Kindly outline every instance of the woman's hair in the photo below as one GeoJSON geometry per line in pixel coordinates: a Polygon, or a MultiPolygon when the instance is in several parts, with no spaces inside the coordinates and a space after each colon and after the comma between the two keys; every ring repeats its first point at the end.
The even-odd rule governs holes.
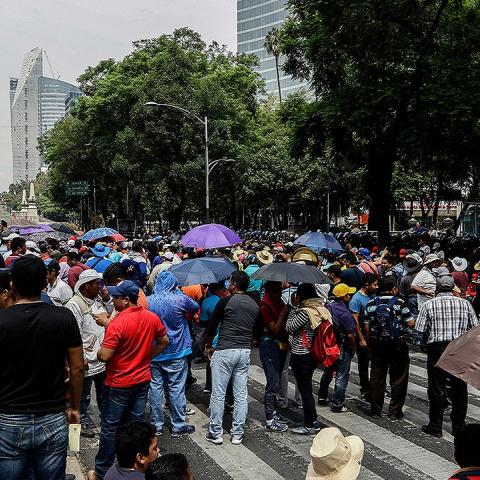
{"type": "Polygon", "coordinates": [[[298,286],[298,288],[296,292],[300,302],[311,298],[319,298],[319,297],[316,290],[314,285],[309,283],[303,283],[298,286]]]}

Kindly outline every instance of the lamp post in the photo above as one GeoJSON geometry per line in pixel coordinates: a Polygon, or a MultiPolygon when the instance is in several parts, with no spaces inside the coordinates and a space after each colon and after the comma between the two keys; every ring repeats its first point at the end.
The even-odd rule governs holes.
{"type": "Polygon", "coordinates": [[[145,106],[166,107],[175,109],[179,111],[198,122],[204,127],[205,149],[205,215],[206,223],[210,223],[210,209],[209,186],[209,177],[211,170],[209,160],[209,148],[208,141],[209,143],[208,130],[208,117],[205,115],[203,121],[200,117],[186,109],[177,105],[160,103],[150,101],[146,103],[145,102],[145,106]]]}

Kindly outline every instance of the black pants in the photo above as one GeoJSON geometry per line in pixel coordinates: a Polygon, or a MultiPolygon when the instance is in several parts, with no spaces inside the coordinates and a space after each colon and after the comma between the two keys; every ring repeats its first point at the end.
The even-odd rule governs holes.
{"type": "Polygon", "coordinates": [[[427,345],[428,396],[430,404],[429,409],[429,425],[433,431],[441,432],[443,423],[443,412],[447,405],[446,386],[447,379],[449,379],[451,386],[450,396],[452,404],[451,420],[453,433],[464,426],[467,412],[468,400],[467,385],[464,381],[457,378],[440,369],[435,367],[436,364],[448,345],[448,342],[432,343],[427,345]]]}
{"type": "Polygon", "coordinates": [[[408,385],[409,366],[410,360],[408,347],[404,341],[386,342],[372,340],[370,347],[370,359],[371,363],[370,382],[370,398],[372,414],[377,414],[381,412],[383,408],[387,374],[389,374],[391,391],[391,399],[389,407],[389,414],[394,415],[401,415],[406,397],[408,385]]]}
{"type": "Polygon", "coordinates": [[[316,365],[312,357],[309,353],[300,355],[292,353],[290,362],[297,385],[299,391],[302,398],[304,414],[304,423],[306,427],[312,427],[317,418],[312,382],[313,374],[316,368],[316,365]]]}
{"type": "Polygon", "coordinates": [[[356,340],[356,350],[358,365],[358,372],[360,380],[360,390],[362,394],[368,395],[370,389],[369,372],[369,368],[370,356],[368,348],[363,348],[359,346],[358,337],[356,340]]]}

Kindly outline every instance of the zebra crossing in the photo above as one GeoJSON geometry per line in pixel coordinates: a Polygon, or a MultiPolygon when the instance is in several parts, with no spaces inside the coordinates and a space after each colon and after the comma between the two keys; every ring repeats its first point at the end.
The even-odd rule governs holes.
{"type": "MultiPolygon", "coordinates": [[[[365,453],[359,479],[367,480],[447,479],[457,468],[453,458],[453,445],[449,417],[445,414],[444,437],[440,439],[427,436],[421,432],[420,426],[428,421],[428,414],[426,356],[419,352],[412,352],[408,395],[405,407],[405,417],[397,421],[385,417],[373,420],[369,415],[369,405],[359,398],[360,393],[357,363],[353,361],[347,393],[347,405],[351,411],[344,413],[333,413],[328,407],[316,406],[319,419],[324,426],[336,426],[346,435],[356,434],[365,442],[365,453]]],[[[304,480],[310,458],[309,451],[313,438],[294,435],[289,431],[282,434],[267,432],[264,427],[263,393],[266,381],[257,353],[254,349],[248,380],[248,394],[249,410],[244,443],[237,447],[229,442],[228,430],[232,416],[225,414],[225,444],[218,446],[211,444],[204,439],[208,423],[208,398],[202,392],[205,381],[205,370],[203,366],[194,365],[194,373],[198,382],[187,391],[187,402],[196,410],[196,414],[188,417],[188,423],[195,425],[196,431],[193,435],[173,440],[167,433],[158,438],[161,453],[178,452],[186,453],[197,480],[217,479],[222,480],[277,480],[281,479],[304,480]]],[[[480,391],[469,388],[469,399],[468,422],[480,421],[480,391]]],[[[302,423],[303,411],[290,405],[288,409],[280,410],[281,415],[288,419],[291,426],[302,423]]],[[[81,452],[81,459],[86,467],[90,467],[96,445],[91,445],[92,452],[81,452]]],[[[318,369],[314,375],[314,393],[318,388],[322,372],[318,369]]],[[[289,380],[289,398],[294,399],[294,382],[292,376],[289,380]]]]}

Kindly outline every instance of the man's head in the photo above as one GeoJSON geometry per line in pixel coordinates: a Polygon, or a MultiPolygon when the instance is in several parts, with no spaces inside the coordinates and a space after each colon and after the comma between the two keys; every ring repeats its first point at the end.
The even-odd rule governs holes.
{"type": "Polygon", "coordinates": [[[138,298],[139,292],[139,287],[133,282],[129,280],[124,280],[117,284],[118,285],[108,287],[108,291],[113,298],[114,307],[117,312],[120,312],[126,309],[137,305],[138,298]]]}
{"type": "Polygon", "coordinates": [[[238,271],[231,274],[230,281],[229,289],[230,293],[235,293],[240,291],[245,292],[247,291],[249,284],[249,278],[248,274],[242,271],[238,271]]]}
{"type": "Polygon", "coordinates": [[[115,441],[115,453],[117,458],[118,464],[121,468],[133,468],[141,472],[145,472],[148,467],[158,456],[158,443],[154,428],[149,423],[138,421],[132,421],[121,426],[118,430],[115,441]]]}
{"type": "Polygon", "coordinates": [[[448,275],[442,275],[437,277],[436,282],[436,288],[437,292],[452,292],[455,287],[455,283],[454,279],[451,275],[447,274],[448,275]]]}
{"type": "Polygon", "coordinates": [[[103,279],[106,286],[114,286],[127,279],[128,275],[126,268],[122,264],[118,263],[113,263],[106,268],[103,274],[103,279]]]}
{"type": "Polygon", "coordinates": [[[478,452],[478,446],[480,442],[480,424],[476,423],[477,424],[468,424],[456,433],[454,439],[454,455],[456,461],[461,468],[476,467],[480,467],[480,460],[478,452]]]}
{"type": "Polygon", "coordinates": [[[17,298],[37,299],[40,298],[42,290],[46,287],[47,270],[43,261],[38,257],[27,255],[16,260],[13,264],[11,271],[12,288],[13,292],[17,298]]]}
{"type": "Polygon", "coordinates": [[[12,240],[11,245],[11,250],[13,254],[22,255],[26,254],[26,240],[22,237],[17,237],[12,240]]]}
{"type": "Polygon", "coordinates": [[[283,291],[281,282],[271,281],[267,281],[265,284],[265,293],[269,295],[272,299],[273,298],[277,300],[280,300],[282,296],[282,291],[283,291]]]}
{"type": "Polygon", "coordinates": [[[142,241],[138,240],[134,240],[132,243],[132,245],[131,250],[135,252],[143,252],[143,245],[142,241]]]}
{"type": "Polygon", "coordinates": [[[376,292],[378,288],[378,281],[377,276],[372,273],[368,272],[363,275],[362,282],[362,287],[368,295],[376,293],[376,292]]]}
{"type": "Polygon", "coordinates": [[[69,251],[67,255],[67,264],[71,267],[76,265],[76,264],[80,262],[80,258],[81,258],[79,253],[75,251],[69,251]]]}
{"type": "Polygon", "coordinates": [[[50,285],[51,285],[55,282],[58,277],[60,273],[60,265],[57,261],[53,260],[52,260],[48,263],[47,268],[47,280],[50,285]]]}
{"type": "Polygon", "coordinates": [[[333,290],[333,294],[335,298],[340,300],[341,299],[344,303],[348,303],[350,300],[352,295],[356,292],[356,288],[352,287],[349,287],[347,284],[343,283],[338,283],[333,290]]]}
{"type": "Polygon", "coordinates": [[[395,295],[397,292],[397,283],[394,277],[382,277],[378,282],[378,290],[379,294],[390,294],[395,295]]]}
{"type": "Polygon", "coordinates": [[[342,272],[341,267],[337,264],[331,264],[326,271],[327,275],[332,281],[337,283],[340,281],[342,272]]]}
{"type": "Polygon", "coordinates": [[[151,463],[145,474],[145,480],[193,480],[194,477],[190,469],[185,455],[178,453],[169,454],[163,455],[151,463]]]}
{"type": "Polygon", "coordinates": [[[96,271],[92,269],[88,269],[83,271],[79,276],[77,283],[75,285],[75,293],[79,292],[86,298],[92,299],[96,298],[99,294],[101,287],[101,277],[96,271]]]}
{"type": "Polygon", "coordinates": [[[386,254],[383,258],[381,264],[383,270],[385,271],[393,267],[394,263],[394,260],[392,255],[386,254]]]}
{"type": "Polygon", "coordinates": [[[15,300],[15,298],[11,289],[11,275],[9,269],[0,269],[0,309],[7,308],[13,304],[15,300]]]}

